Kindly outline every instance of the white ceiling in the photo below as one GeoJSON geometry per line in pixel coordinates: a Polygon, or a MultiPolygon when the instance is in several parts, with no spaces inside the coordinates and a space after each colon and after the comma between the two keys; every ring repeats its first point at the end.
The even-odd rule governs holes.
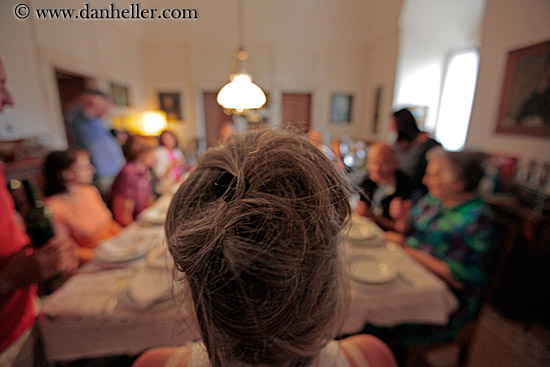
{"type": "MultiPolygon", "coordinates": [[[[245,9],[245,44],[302,44],[312,46],[335,45],[360,47],[366,45],[396,30],[401,4],[401,0],[284,0],[243,0],[245,9]]],[[[138,2],[142,8],[196,8],[200,17],[196,20],[173,20],[115,21],[111,22],[116,28],[124,28],[132,32],[139,32],[147,42],[171,42],[175,41],[204,44],[224,42],[236,45],[238,41],[237,30],[237,0],[142,0],[138,2]]],[[[89,1],[95,6],[108,5],[112,0],[89,1]]],[[[122,8],[136,1],[125,0],[116,2],[117,7],[122,8]]]]}

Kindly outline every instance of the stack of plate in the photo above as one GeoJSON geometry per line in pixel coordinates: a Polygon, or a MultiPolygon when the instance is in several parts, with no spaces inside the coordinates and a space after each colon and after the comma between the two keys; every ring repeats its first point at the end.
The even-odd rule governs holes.
{"type": "Polygon", "coordinates": [[[158,234],[145,234],[137,231],[130,233],[123,233],[120,235],[104,242],[100,245],[96,251],[95,258],[97,261],[107,263],[122,263],[140,259],[146,256],[158,243],[158,234]]]}

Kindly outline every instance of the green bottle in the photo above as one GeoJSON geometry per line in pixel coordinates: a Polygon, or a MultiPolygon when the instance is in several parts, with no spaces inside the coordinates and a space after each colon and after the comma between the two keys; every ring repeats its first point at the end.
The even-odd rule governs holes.
{"type": "Polygon", "coordinates": [[[33,182],[29,180],[23,180],[23,184],[28,204],[28,208],[24,216],[24,220],[27,231],[35,248],[38,248],[42,246],[55,236],[55,231],[52,219],[52,212],[50,208],[46,207],[37,194],[33,182]]]}

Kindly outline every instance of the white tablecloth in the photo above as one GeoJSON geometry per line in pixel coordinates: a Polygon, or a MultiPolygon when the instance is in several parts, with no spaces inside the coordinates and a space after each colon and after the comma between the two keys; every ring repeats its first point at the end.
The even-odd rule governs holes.
{"type": "MultiPolygon", "coordinates": [[[[389,282],[381,284],[368,284],[350,280],[349,285],[349,310],[343,328],[343,334],[350,334],[360,332],[365,324],[369,323],[379,326],[393,326],[408,322],[446,325],[449,319],[449,315],[457,309],[458,301],[445,283],[412,259],[398,245],[382,242],[382,246],[363,246],[354,244],[344,238],[343,247],[345,272],[353,261],[363,257],[376,258],[396,270],[398,274],[397,278],[389,282]]],[[[382,237],[382,231],[373,223],[367,219],[354,217],[352,226],[362,226],[365,233],[371,233],[382,237]]]]}
{"type": "MultiPolygon", "coordinates": [[[[39,320],[48,359],[61,361],[120,354],[136,354],[153,347],[179,345],[199,337],[192,325],[193,319],[189,304],[181,305],[189,298],[180,294],[176,299],[147,308],[138,308],[129,301],[126,292],[131,281],[138,274],[147,274],[148,270],[158,269],[158,258],[149,256],[118,269],[107,270],[93,263],[83,268],[60,289],[47,299],[43,307],[39,320]]],[[[408,322],[420,322],[442,324],[448,320],[448,316],[457,306],[457,301],[444,283],[416,263],[395,245],[375,247],[358,246],[343,242],[344,260],[346,264],[365,255],[382,259],[400,272],[401,276],[390,282],[378,285],[362,284],[350,280],[350,307],[343,329],[344,334],[359,332],[367,322],[385,326],[408,322]]],[[[380,230],[371,222],[362,218],[354,218],[353,227],[361,226],[366,232],[381,235],[380,230]]],[[[123,233],[135,236],[136,231],[152,231],[150,226],[139,227],[135,225],[123,233]]],[[[165,249],[153,249],[152,255],[161,255],[165,249]]]]}
{"type": "Polygon", "coordinates": [[[58,361],[113,355],[134,355],[153,347],[161,346],[180,345],[187,341],[197,339],[198,335],[187,321],[191,319],[188,313],[189,308],[167,303],[150,309],[140,310],[127,303],[118,300],[133,269],[120,269],[93,273],[79,274],[68,281],[66,285],[47,300],[38,319],[43,337],[48,359],[58,361]]]}

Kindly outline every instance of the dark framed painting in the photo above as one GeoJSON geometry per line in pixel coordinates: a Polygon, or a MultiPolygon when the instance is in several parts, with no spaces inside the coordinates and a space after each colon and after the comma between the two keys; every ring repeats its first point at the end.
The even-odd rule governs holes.
{"type": "Polygon", "coordinates": [[[504,83],[496,128],[496,133],[503,133],[536,136],[550,138],[550,41],[541,43],[509,52],[504,83]]]}
{"type": "Polygon", "coordinates": [[[116,106],[128,106],[130,105],[128,95],[128,88],[125,86],[114,83],[110,83],[111,95],[113,103],[116,106]]]}
{"type": "Polygon", "coordinates": [[[353,94],[333,93],[331,99],[331,104],[330,121],[333,123],[350,123],[352,120],[353,94]]]}
{"type": "Polygon", "coordinates": [[[159,108],[166,113],[167,121],[182,120],[182,113],[180,93],[164,92],[158,92],[159,100],[159,108]]]}

